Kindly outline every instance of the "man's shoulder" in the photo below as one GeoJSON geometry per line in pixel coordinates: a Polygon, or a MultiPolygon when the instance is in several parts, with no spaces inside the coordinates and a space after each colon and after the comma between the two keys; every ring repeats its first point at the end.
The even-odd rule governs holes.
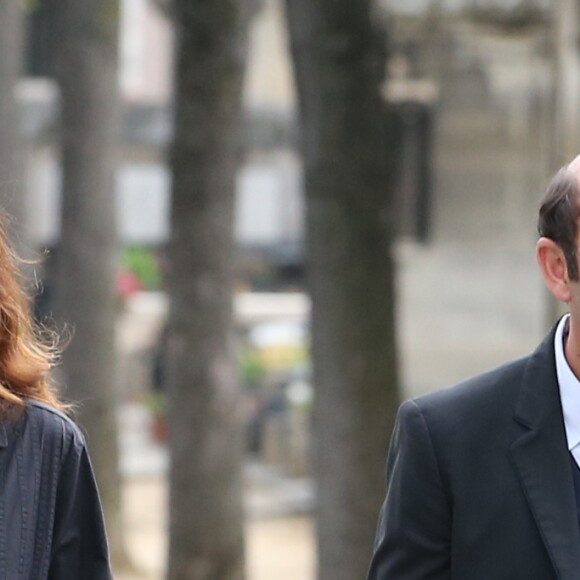
{"type": "Polygon", "coordinates": [[[464,418],[468,420],[475,416],[486,417],[500,413],[513,413],[514,404],[522,381],[525,370],[531,355],[527,355],[467,379],[454,385],[436,390],[413,399],[412,403],[419,409],[424,416],[431,418],[444,418],[455,417],[464,418]]]}
{"type": "Polygon", "coordinates": [[[514,426],[514,416],[519,393],[530,357],[526,356],[465,380],[455,385],[434,391],[405,402],[399,410],[398,423],[404,431],[412,430],[420,425],[428,433],[432,444],[441,458],[469,457],[473,454],[483,454],[498,445],[498,441],[505,441],[505,436],[514,426]]]}

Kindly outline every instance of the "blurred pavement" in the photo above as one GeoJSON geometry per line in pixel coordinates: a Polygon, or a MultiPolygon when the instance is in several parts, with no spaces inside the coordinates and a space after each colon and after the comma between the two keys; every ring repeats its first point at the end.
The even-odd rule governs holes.
{"type": "MultiPolygon", "coordinates": [[[[248,462],[245,471],[245,499],[247,518],[247,552],[249,576],[252,580],[306,580],[313,577],[314,561],[312,520],[310,516],[314,498],[312,481],[308,478],[287,478],[278,470],[256,462],[248,462]]],[[[161,580],[167,542],[165,531],[166,521],[167,482],[165,476],[168,460],[167,449],[150,438],[150,417],[147,408],[139,403],[124,404],[120,413],[122,462],[124,515],[129,550],[138,569],[137,575],[118,575],[117,580],[161,580]]]]}

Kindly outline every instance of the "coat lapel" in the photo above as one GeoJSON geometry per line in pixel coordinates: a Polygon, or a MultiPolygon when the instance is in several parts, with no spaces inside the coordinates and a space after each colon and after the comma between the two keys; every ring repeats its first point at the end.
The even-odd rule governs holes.
{"type": "Polygon", "coordinates": [[[564,580],[577,580],[580,567],[580,534],[570,461],[556,376],[553,344],[554,336],[553,330],[530,358],[524,376],[516,409],[515,419],[521,428],[511,448],[516,468],[528,502],[559,579],[564,580]]]}

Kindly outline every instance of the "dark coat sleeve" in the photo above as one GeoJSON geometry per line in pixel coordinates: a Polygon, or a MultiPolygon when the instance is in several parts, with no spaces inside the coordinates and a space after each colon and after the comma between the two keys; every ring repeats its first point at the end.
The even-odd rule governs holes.
{"type": "Polygon", "coordinates": [[[451,579],[450,560],[451,507],[443,486],[439,467],[427,423],[420,409],[414,401],[408,401],[402,405],[399,411],[389,453],[387,468],[387,495],[380,514],[374,552],[367,580],[447,580],[451,579]]]}
{"type": "Polygon", "coordinates": [[[101,506],[92,468],[85,443],[80,433],[74,433],[61,470],[57,495],[52,554],[49,576],[49,580],[111,580],[112,576],[109,565],[108,548],[101,506]]]}

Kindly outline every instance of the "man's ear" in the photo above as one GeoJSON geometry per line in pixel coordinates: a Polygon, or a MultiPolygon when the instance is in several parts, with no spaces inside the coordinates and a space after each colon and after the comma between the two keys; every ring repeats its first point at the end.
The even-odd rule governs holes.
{"type": "Polygon", "coordinates": [[[557,299],[568,304],[570,298],[569,277],[564,253],[558,244],[549,238],[543,237],[538,240],[536,247],[536,257],[545,281],[551,291],[557,299]]]}

